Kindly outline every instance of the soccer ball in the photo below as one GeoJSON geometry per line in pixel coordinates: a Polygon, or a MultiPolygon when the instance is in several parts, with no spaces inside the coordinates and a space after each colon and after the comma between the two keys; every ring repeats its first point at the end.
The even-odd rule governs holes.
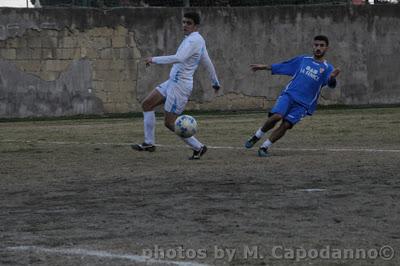
{"type": "Polygon", "coordinates": [[[176,119],[175,124],[175,133],[179,136],[184,138],[188,138],[196,134],[197,128],[197,123],[195,119],[191,116],[187,115],[181,115],[176,119]]]}

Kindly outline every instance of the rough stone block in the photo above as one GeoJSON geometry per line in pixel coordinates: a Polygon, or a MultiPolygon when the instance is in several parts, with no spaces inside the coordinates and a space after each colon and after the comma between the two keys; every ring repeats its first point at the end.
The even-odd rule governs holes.
{"type": "Polygon", "coordinates": [[[42,47],[42,43],[40,38],[37,37],[39,36],[32,36],[28,38],[27,41],[28,46],[34,48],[40,48],[42,47]]]}
{"type": "Polygon", "coordinates": [[[116,48],[120,48],[127,47],[129,44],[126,39],[127,39],[126,36],[117,36],[113,37],[111,41],[112,43],[112,47],[116,48]]]}
{"type": "Polygon", "coordinates": [[[129,112],[130,110],[130,104],[126,102],[118,102],[120,103],[116,103],[114,109],[115,107],[115,112],[118,113],[122,113],[129,112]]]}
{"type": "Polygon", "coordinates": [[[114,31],[114,33],[113,31],[114,35],[125,36],[128,34],[128,29],[122,26],[117,26],[114,31]]]}
{"type": "Polygon", "coordinates": [[[94,70],[93,73],[93,80],[99,81],[100,80],[116,81],[123,80],[124,78],[124,73],[119,70],[114,70],[111,69],[107,70],[94,70]]]}
{"type": "Polygon", "coordinates": [[[0,52],[0,57],[3,59],[11,60],[15,60],[17,57],[16,58],[17,52],[16,54],[16,49],[1,49],[0,52]]]}
{"type": "Polygon", "coordinates": [[[135,91],[136,82],[132,81],[125,81],[121,80],[123,81],[119,81],[119,94],[121,94],[125,95],[125,96],[128,101],[132,101],[132,91],[135,91]]]}
{"type": "Polygon", "coordinates": [[[128,36],[129,46],[130,47],[137,47],[136,41],[134,37],[134,33],[133,32],[129,32],[128,36]]]}
{"type": "Polygon", "coordinates": [[[19,37],[15,37],[15,38],[8,39],[6,43],[7,43],[6,47],[9,48],[26,48],[28,46],[26,38],[19,37]]]}
{"type": "Polygon", "coordinates": [[[127,60],[126,63],[126,71],[128,79],[133,80],[137,80],[139,64],[143,62],[140,61],[138,60],[127,60]]]}
{"type": "Polygon", "coordinates": [[[117,109],[114,103],[110,102],[103,102],[103,106],[105,114],[106,113],[112,113],[116,112],[117,109]]]}
{"type": "Polygon", "coordinates": [[[33,48],[29,49],[31,50],[31,58],[34,59],[41,59],[42,55],[42,49],[38,48],[33,48]]]}
{"type": "Polygon", "coordinates": [[[84,47],[82,48],[81,49],[81,58],[85,58],[96,59],[100,58],[99,51],[97,49],[93,49],[84,47]]]}
{"type": "Polygon", "coordinates": [[[53,81],[58,79],[61,73],[57,71],[45,71],[40,73],[40,77],[44,80],[49,81],[53,81]]]}
{"type": "Polygon", "coordinates": [[[118,53],[118,56],[115,57],[124,60],[129,59],[133,59],[134,57],[134,52],[132,48],[118,48],[120,49],[115,49],[115,52],[118,53]]]}
{"type": "Polygon", "coordinates": [[[112,65],[111,64],[112,69],[121,70],[122,70],[126,69],[127,65],[126,67],[126,60],[113,60],[112,65]]]}
{"type": "Polygon", "coordinates": [[[114,92],[118,90],[118,81],[113,81],[106,79],[104,82],[104,91],[110,93],[110,98],[112,93],[113,95],[114,93],[114,92]]]}
{"type": "Polygon", "coordinates": [[[65,71],[68,67],[71,62],[70,60],[47,60],[45,63],[44,70],[47,71],[65,71]]]}
{"type": "Polygon", "coordinates": [[[56,57],[56,49],[52,49],[46,48],[45,49],[41,49],[41,57],[43,60],[50,59],[55,59],[56,57]]]}
{"type": "Polygon", "coordinates": [[[92,39],[89,45],[94,49],[99,49],[110,48],[111,46],[111,40],[103,37],[97,37],[92,39]]]}
{"type": "Polygon", "coordinates": [[[105,82],[103,81],[94,81],[96,80],[92,81],[93,89],[95,93],[100,92],[105,90],[105,82]]]}
{"type": "Polygon", "coordinates": [[[92,63],[94,70],[110,70],[113,63],[113,60],[97,59],[98,60],[93,60],[92,63]]]}
{"type": "Polygon", "coordinates": [[[23,71],[32,72],[40,72],[41,68],[41,62],[38,60],[18,60],[14,62],[17,66],[19,68],[23,71]]]}
{"type": "Polygon", "coordinates": [[[109,37],[113,35],[114,31],[112,28],[102,27],[96,27],[98,28],[90,29],[88,32],[89,36],[94,37],[109,37]]]}
{"type": "Polygon", "coordinates": [[[64,38],[60,39],[58,47],[61,48],[74,48],[79,46],[78,44],[78,40],[76,38],[72,37],[62,37],[64,38]]]}
{"type": "Polygon", "coordinates": [[[111,48],[104,48],[106,49],[101,49],[100,52],[100,58],[103,59],[112,59],[113,57],[113,49],[111,48]]]}
{"type": "Polygon", "coordinates": [[[58,45],[58,39],[55,37],[46,37],[41,39],[42,44],[41,45],[42,48],[56,48],[58,45]]]}
{"type": "Polygon", "coordinates": [[[80,53],[80,49],[79,48],[71,49],[60,48],[56,50],[56,58],[59,59],[68,59],[72,60],[73,59],[77,59],[81,57],[80,53]]]}
{"type": "Polygon", "coordinates": [[[140,50],[138,48],[134,47],[133,50],[133,55],[134,59],[138,59],[142,58],[142,56],[140,50]]]}
{"type": "Polygon", "coordinates": [[[32,57],[32,49],[30,48],[24,47],[26,48],[22,48],[16,49],[16,59],[19,60],[24,60],[31,59],[32,57]]]}

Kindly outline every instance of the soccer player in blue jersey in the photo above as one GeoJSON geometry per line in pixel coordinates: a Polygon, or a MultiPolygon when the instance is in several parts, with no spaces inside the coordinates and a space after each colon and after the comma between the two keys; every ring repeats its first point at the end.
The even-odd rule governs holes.
{"type": "Polygon", "coordinates": [[[284,134],[303,118],[308,115],[312,115],[316,108],[321,89],[325,86],[332,88],[336,88],[336,77],[340,74],[340,69],[334,67],[325,60],[325,54],[329,46],[329,41],[327,37],[322,35],[314,36],[313,49],[313,56],[302,55],[280,63],[270,65],[258,64],[251,64],[250,67],[253,71],[264,70],[269,70],[272,74],[287,75],[293,78],[282,91],[270,113],[268,118],[265,122],[245,144],[245,148],[252,148],[256,142],[260,140],[268,130],[274,128],[277,123],[281,121],[280,125],[273,131],[265,142],[259,147],[258,154],[261,158],[269,155],[268,150],[272,144],[284,136],[284,134]]]}
{"type": "MultiPolygon", "coordinates": [[[[174,133],[174,124],[177,117],[182,113],[191,93],[193,86],[193,75],[199,64],[204,65],[209,73],[211,84],[216,93],[221,88],[213,65],[208,54],[205,41],[198,31],[198,27],[200,23],[200,17],[198,13],[193,12],[189,12],[184,15],[182,22],[183,31],[185,36],[175,55],[151,57],[145,59],[146,65],[157,64],[173,64],[168,80],[158,86],[146,97],[142,103],[144,118],[144,142],[141,144],[134,144],[130,146],[137,151],[155,151],[155,107],[164,104],[164,125],[174,133]]],[[[193,149],[193,154],[189,159],[199,159],[207,151],[207,147],[199,141],[193,136],[189,138],[182,138],[183,141],[193,149]]]]}

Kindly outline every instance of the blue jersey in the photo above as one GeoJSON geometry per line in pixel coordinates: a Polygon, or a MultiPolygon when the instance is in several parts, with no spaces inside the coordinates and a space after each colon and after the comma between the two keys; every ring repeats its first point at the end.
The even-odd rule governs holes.
{"type": "Polygon", "coordinates": [[[292,80],[288,84],[282,93],[287,93],[292,97],[294,101],[304,106],[309,114],[311,114],[315,111],[317,103],[322,87],[328,85],[328,80],[330,75],[333,70],[333,66],[325,61],[324,62],[316,61],[313,57],[307,56],[299,56],[284,62],[271,65],[271,73],[292,76],[292,80]]]}

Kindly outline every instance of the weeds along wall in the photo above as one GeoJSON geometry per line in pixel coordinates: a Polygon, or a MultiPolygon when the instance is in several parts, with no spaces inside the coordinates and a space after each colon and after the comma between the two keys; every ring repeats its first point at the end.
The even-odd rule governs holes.
{"type": "MultiPolygon", "coordinates": [[[[178,8],[121,8],[108,10],[76,8],[12,9],[0,8],[0,117],[7,118],[38,116],[63,116],[68,115],[137,112],[141,111],[140,102],[151,89],[168,78],[170,66],[154,65],[146,69],[143,59],[149,56],[174,54],[183,37],[181,26],[182,13],[190,9],[178,8]]],[[[249,63],[274,63],[302,54],[311,54],[313,35],[324,34],[330,38],[330,48],[327,59],[342,70],[337,88],[333,90],[324,89],[319,103],[324,105],[335,104],[355,105],[374,104],[400,104],[400,5],[388,6],[358,6],[339,5],[335,6],[299,6],[228,8],[197,8],[202,17],[201,34],[205,37],[209,53],[216,67],[223,91],[215,96],[205,69],[200,66],[195,76],[193,93],[186,109],[212,110],[262,109],[270,107],[281,90],[289,80],[289,77],[272,76],[266,72],[251,73],[249,63]]]]}

